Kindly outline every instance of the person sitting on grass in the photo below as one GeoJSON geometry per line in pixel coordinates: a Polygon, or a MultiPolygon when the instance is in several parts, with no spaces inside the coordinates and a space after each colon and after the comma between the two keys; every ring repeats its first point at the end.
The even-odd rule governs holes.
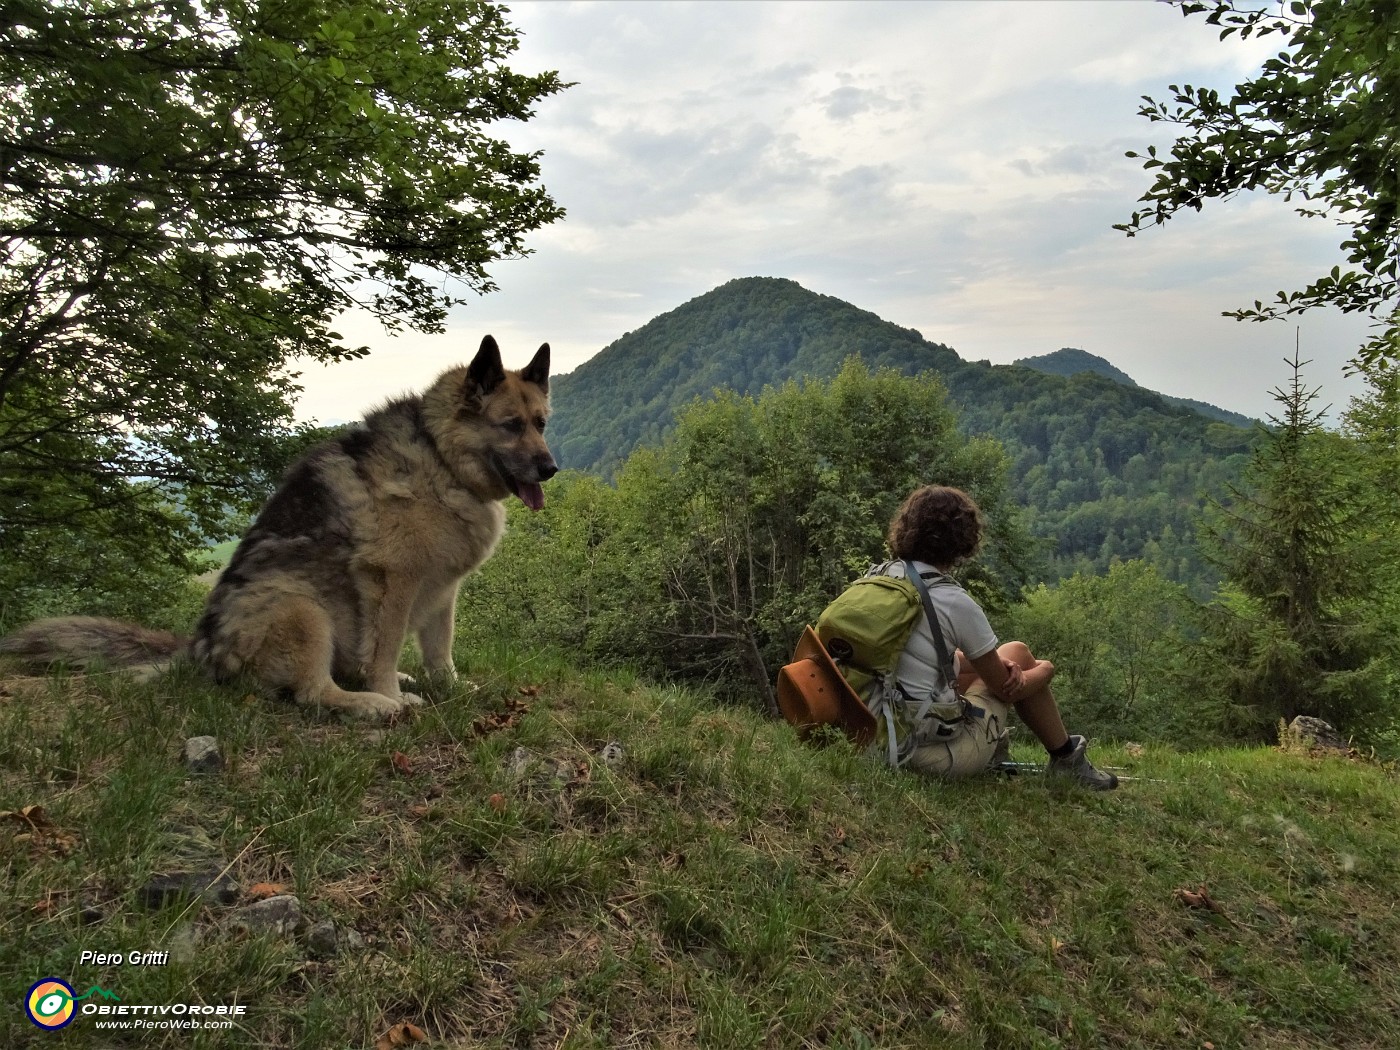
{"type": "MultiPolygon", "coordinates": [[[[1117,787],[1117,776],[1097,770],[1087,759],[1085,737],[1068,733],[1050,685],[1056,671],[1050,661],[1037,659],[1022,641],[1000,643],[982,608],[950,575],[955,567],[973,557],[980,547],[984,522],[979,508],[967,494],[955,488],[929,485],[910,493],[893,518],[886,539],[894,559],[885,572],[896,579],[904,576],[904,561],[911,562],[926,584],[946,642],[954,647],[959,691],[983,715],[964,719],[954,736],[916,746],[907,763],[914,771],[946,777],[960,777],[984,772],[1006,757],[1008,713],[1011,707],[1049,753],[1047,773],[1067,776],[1095,790],[1111,790],[1117,787]]],[[[937,692],[940,684],[937,649],[926,617],[920,616],[894,672],[902,691],[916,701],[937,692]]]]}

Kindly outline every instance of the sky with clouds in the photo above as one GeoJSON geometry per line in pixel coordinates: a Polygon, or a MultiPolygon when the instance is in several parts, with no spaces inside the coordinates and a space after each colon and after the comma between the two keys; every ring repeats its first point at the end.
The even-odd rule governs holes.
{"type": "MultiPolygon", "coordinates": [[[[1170,143],[1171,130],[1137,115],[1143,94],[1165,99],[1169,83],[1228,88],[1254,73],[1281,38],[1223,42],[1201,19],[1149,0],[968,0],[943,2],[551,1],[510,4],[523,43],[511,66],[525,73],[553,69],[577,85],[539,104],[534,120],[493,129],[519,149],[542,150],[542,181],[568,215],[527,239],[534,254],[493,268],[499,290],[453,311],[446,334],[390,336],[365,319],[347,316],[338,327],[349,340],[372,347],[369,358],[328,367],[304,365],[300,416],[325,422],[349,418],[471,356],[485,332],[497,336],[509,366],[521,367],[542,341],[552,344],[554,373],[569,372],[629,330],[737,276],[784,276],[949,345],[966,359],[1004,363],[1071,345],[1102,356],[1150,388],[1260,416],[1276,407],[1268,392],[1287,381],[1296,324],[1237,322],[1220,314],[1306,283],[1342,260],[1339,229],[1325,220],[1301,218],[1283,200],[1258,194],[1212,205],[1131,239],[1111,227],[1127,219],[1151,179],[1125,152],[1170,143]]],[[[1298,321],[1307,381],[1340,410],[1363,387],[1343,369],[1367,332],[1359,317],[1309,312],[1298,321]]]]}

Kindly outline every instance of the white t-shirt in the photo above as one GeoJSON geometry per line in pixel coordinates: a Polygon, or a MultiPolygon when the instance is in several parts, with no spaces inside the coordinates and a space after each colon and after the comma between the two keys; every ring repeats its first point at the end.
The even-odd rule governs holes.
{"type": "MultiPolygon", "coordinates": [[[[924,580],[937,616],[948,652],[959,649],[969,661],[996,649],[998,639],[982,609],[962,587],[927,563],[915,561],[914,566],[924,580]]],[[[940,681],[937,651],[931,631],[924,617],[920,616],[896,668],[896,676],[900,684],[911,697],[921,699],[934,693],[940,681]]],[[[892,578],[905,578],[903,562],[895,561],[885,571],[892,578]]]]}

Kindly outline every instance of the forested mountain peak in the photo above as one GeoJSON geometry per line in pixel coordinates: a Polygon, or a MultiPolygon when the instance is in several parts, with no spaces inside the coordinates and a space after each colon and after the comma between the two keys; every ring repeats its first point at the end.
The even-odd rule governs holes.
{"type": "Polygon", "coordinates": [[[560,378],[583,382],[608,369],[615,361],[654,361],[663,357],[686,357],[691,350],[707,349],[706,359],[693,362],[704,371],[734,350],[748,350],[780,333],[786,337],[772,341],[771,353],[764,355],[766,365],[782,369],[821,358],[823,327],[880,331],[888,340],[946,357],[958,357],[946,346],[927,342],[918,331],[901,327],[835,297],[814,292],[787,278],[750,277],[733,279],[647,322],[642,328],[624,334],[574,371],[560,378]]]}
{"type": "MultiPolygon", "coordinates": [[[[1084,373],[1099,375],[1128,387],[1140,388],[1139,384],[1127,374],[1103,358],[1078,348],[1066,347],[1052,353],[1016,360],[1013,365],[1028,368],[1047,374],[1068,377],[1084,373]]],[[[1214,420],[1245,428],[1252,427],[1255,421],[1249,417],[1202,401],[1160,394],[1163,400],[1173,406],[1190,410],[1214,420]]]]}
{"type": "Polygon", "coordinates": [[[963,363],[952,350],[832,296],[812,292],[791,280],[765,276],[734,279],[628,332],[572,372],[551,380],[555,413],[551,426],[556,451],[564,465],[587,470],[612,471],[637,444],[655,444],[671,426],[676,409],[721,387],[756,396],[766,386],[805,376],[832,377],[846,358],[858,351],[872,367],[890,366],[911,375],[926,370],[946,371],[963,363]]]}
{"type": "Polygon", "coordinates": [[[1017,366],[1030,368],[1047,374],[1070,376],[1085,372],[1101,375],[1127,386],[1135,387],[1139,385],[1128,375],[1103,358],[1078,348],[1066,347],[1048,354],[1020,359],[1012,363],[1017,366]]]}

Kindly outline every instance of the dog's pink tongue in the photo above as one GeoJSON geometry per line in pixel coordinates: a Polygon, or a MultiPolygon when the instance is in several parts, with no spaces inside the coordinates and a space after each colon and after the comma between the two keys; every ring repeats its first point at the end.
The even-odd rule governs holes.
{"type": "Polygon", "coordinates": [[[542,509],[544,504],[544,497],[542,486],[538,483],[516,482],[516,495],[533,511],[538,511],[542,509]]]}

